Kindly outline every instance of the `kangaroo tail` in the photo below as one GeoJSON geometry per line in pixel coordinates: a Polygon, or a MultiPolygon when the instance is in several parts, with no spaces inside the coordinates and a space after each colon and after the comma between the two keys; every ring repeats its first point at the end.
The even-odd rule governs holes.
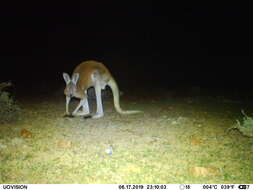
{"type": "Polygon", "coordinates": [[[124,115],[125,114],[133,114],[140,113],[143,111],[135,110],[122,110],[121,106],[120,108],[119,95],[119,90],[116,82],[112,77],[109,82],[108,83],[108,84],[112,90],[114,103],[115,108],[117,112],[124,115]]]}

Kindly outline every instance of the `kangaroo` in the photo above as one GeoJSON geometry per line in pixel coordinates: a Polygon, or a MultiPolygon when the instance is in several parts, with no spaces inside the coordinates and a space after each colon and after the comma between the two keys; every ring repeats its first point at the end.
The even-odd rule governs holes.
{"type": "Polygon", "coordinates": [[[64,91],[66,98],[66,112],[67,116],[71,116],[69,113],[69,103],[72,97],[75,97],[80,99],[79,103],[75,110],[73,111],[72,116],[87,116],[94,118],[100,118],[104,116],[102,101],[101,94],[101,90],[105,88],[107,84],[111,89],[113,94],[114,106],[117,112],[121,114],[134,114],[142,111],[136,110],[122,110],[120,106],[119,95],[119,90],[116,82],[110,72],[104,64],[100,62],[89,60],[91,61],[86,61],[81,63],[75,68],[71,78],[67,73],[63,73],[63,77],[66,83],[66,87],[64,91]],[[87,89],[94,86],[96,96],[97,106],[97,110],[95,114],[91,116],[90,113],[87,96],[87,89]],[[82,111],[78,110],[82,107],[82,111]]]}

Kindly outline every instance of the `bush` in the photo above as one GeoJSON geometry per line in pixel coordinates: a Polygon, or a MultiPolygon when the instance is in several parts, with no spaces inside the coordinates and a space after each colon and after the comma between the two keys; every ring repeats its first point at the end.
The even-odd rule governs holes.
{"type": "Polygon", "coordinates": [[[21,110],[20,108],[14,100],[10,95],[10,93],[3,90],[3,89],[12,85],[10,82],[6,83],[7,82],[4,82],[0,83],[0,123],[4,123],[13,121],[17,121],[21,114],[21,110]]]}
{"type": "Polygon", "coordinates": [[[244,117],[242,122],[240,123],[237,119],[237,124],[227,130],[233,129],[237,129],[244,135],[249,137],[253,137],[253,118],[248,116],[243,112],[245,111],[242,111],[242,114],[246,117],[244,117]]]}

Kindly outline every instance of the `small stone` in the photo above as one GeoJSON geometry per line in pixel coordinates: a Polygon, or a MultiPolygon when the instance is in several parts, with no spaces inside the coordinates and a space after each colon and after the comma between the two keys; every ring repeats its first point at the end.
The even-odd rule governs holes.
{"type": "Polygon", "coordinates": [[[61,140],[60,140],[57,145],[58,145],[59,148],[70,148],[72,146],[72,142],[71,141],[61,140]]]}

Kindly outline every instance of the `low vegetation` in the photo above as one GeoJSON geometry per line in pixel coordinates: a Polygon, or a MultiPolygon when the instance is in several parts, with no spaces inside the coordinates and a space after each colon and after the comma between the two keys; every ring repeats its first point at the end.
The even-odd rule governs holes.
{"type": "Polygon", "coordinates": [[[237,129],[244,135],[249,137],[253,137],[253,118],[248,116],[243,112],[245,111],[242,111],[243,116],[244,115],[242,123],[241,121],[240,123],[238,119],[237,122],[237,124],[230,128],[229,129],[229,130],[233,129],[237,129]]]}
{"type": "Polygon", "coordinates": [[[12,84],[9,82],[4,82],[0,83],[0,123],[14,122],[18,120],[21,114],[21,110],[20,108],[11,96],[9,92],[5,91],[6,88],[11,86],[12,84]]]}

